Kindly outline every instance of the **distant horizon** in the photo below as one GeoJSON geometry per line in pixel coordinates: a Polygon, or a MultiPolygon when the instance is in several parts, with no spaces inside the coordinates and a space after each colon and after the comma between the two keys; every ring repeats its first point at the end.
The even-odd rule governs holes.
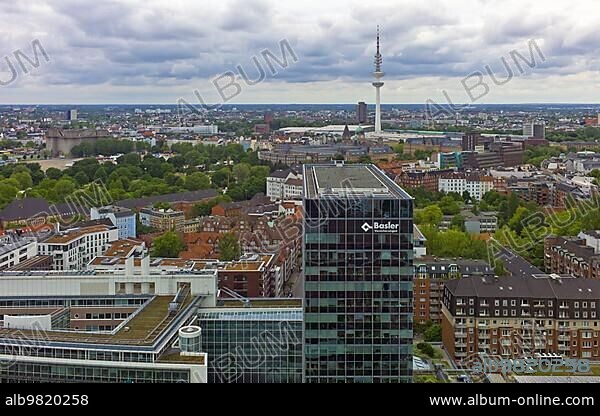
{"type": "MultiPolygon", "coordinates": [[[[178,107],[180,104],[172,103],[162,103],[158,102],[152,103],[135,103],[99,102],[97,103],[0,103],[0,107],[23,106],[52,106],[61,107],[70,106],[74,107],[79,106],[83,107],[88,106],[163,106],[178,107]]],[[[474,107],[489,106],[533,106],[537,105],[544,106],[558,105],[571,106],[600,106],[600,102],[517,102],[489,103],[466,103],[454,102],[454,106],[474,107]]],[[[225,104],[213,103],[206,103],[205,107],[215,107],[258,106],[267,106],[271,105],[284,106],[298,106],[302,105],[321,106],[343,106],[356,105],[358,102],[334,103],[297,102],[281,103],[276,102],[262,103],[229,103],[225,104]]],[[[382,103],[382,106],[425,106],[427,103],[382,103]]],[[[374,103],[366,102],[367,106],[374,106],[374,103]]],[[[438,102],[439,105],[447,105],[447,103],[442,102],[438,102]]],[[[194,107],[195,103],[189,103],[194,107]]],[[[195,104],[200,107],[203,105],[195,104]]]]}

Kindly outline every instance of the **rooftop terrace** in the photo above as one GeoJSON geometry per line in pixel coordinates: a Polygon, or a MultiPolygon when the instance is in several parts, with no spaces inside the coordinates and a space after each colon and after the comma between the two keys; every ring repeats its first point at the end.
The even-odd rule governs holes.
{"type": "Polygon", "coordinates": [[[127,322],[115,333],[96,333],[81,331],[42,331],[0,328],[0,338],[42,340],[47,341],[104,344],[134,345],[141,346],[150,346],[157,340],[160,335],[168,329],[170,324],[187,308],[194,299],[188,295],[180,306],[176,314],[169,315],[169,303],[173,300],[173,296],[157,296],[151,299],[127,322]]]}

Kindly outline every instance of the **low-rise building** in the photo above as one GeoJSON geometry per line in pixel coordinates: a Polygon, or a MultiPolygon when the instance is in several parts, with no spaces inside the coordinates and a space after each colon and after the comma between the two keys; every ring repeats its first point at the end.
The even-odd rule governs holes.
{"type": "Polygon", "coordinates": [[[176,211],[172,209],[162,209],[152,208],[144,208],[140,210],[139,215],[140,223],[145,226],[162,231],[182,231],[185,219],[185,215],[183,211],[176,211]]]}
{"type": "Polygon", "coordinates": [[[0,382],[29,382],[184,383],[207,383],[208,356],[200,344],[200,328],[189,324],[196,320],[198,307],[216,307],[216,270],[173,274],[151,272],[147,265],[136,269],[71,272],[2,272],[0,279],[0,315],[3,321],[0,327],[0,358],[12,365],[0,367],[0,382]]]}
{"type": "MultiPolygon", "coordinates": [[[[464,220],[464,228],[467,233],[471,234],[494,233],[498,230],[498,220],[496,212],[483,212],[476,214],[470,211],[461,211],[460,215],[464,220]]],[[[439,228],[442,232],[448,230],[451,226],[454,216],[445,215],[440,223],[439,228]]]]}
{"type": "Polygon", "coordinates": [[[106,206],[101,208],[92,207],[90,211],[90,219],[92,220],[108,218],[119,230],[119,239],[130,238],[136,238],[136,213],[130,209],[116,206],[106,206]]]}

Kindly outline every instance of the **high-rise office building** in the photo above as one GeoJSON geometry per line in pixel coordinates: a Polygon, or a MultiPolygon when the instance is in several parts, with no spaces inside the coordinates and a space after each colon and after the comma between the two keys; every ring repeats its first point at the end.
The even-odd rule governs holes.
{"type": "Polygon", "coordinates": [[[69,121],[73,121],[77,120],[78,116],[78,112],[77,109],[71,109],[67,111],[66,115],[66,119],[69,121]]]}
{"type": "Polygon", "coordinates": [[[410,382],[412,378],[412,348],[413,211],[413,202],[411,197],[374,165],[304,165],[304,206],[305,210],[304,241],[305,304],[304,359],[306,382],[410,382]]]}
{"type": "Polygon", "coordinates": [[[357,122],[360,124],[367,123],[368,119],[368,115],[367,104],[364,102],[359,102],[358,101],[356,113],[357,111],[357,122]]]}
{"type": "Polygon", "coordinates": [[[545,139],[545,124],[542,122],[527,122],[523,124],[523,136],[530,138],[539,139],[545,139]]]}

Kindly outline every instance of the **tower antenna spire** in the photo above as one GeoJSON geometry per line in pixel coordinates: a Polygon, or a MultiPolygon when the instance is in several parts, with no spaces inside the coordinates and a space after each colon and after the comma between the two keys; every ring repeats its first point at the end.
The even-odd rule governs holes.
{"type": "Polygon", "coordinates": [[[381,72],[382,57],[380,51],[380,32],[379,25],[377,25],[377,35],[376,48],[375,61],[374,59],[375,67],[375,72],[381,72]]]}
{"type": "Polygon", "coordinates": [[[385,74],[381,69],[382,61],[382,56],[380,50],[380,32],[379,25],[377,25],[376,52],[374,59],[375,69],[372,76],[376,79],[372,84],[376,90],[376,105],[375,128],[375,133],[382,133],[381,124],[381,106],[380,89],[385,83],[381,80],[385,74]]]}

